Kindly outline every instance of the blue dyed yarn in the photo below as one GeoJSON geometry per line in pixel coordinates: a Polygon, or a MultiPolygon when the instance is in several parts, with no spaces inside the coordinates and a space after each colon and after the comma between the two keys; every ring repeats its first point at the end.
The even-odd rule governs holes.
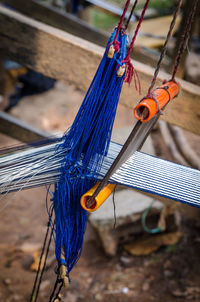
{"type": "MultiPolygon", "coordinates": [[[[115,53],[114,58],[110,59],[107,56],[107,49],[106,50],[95,75],[81,106],[69,131],[63,136],[64,142],[57,147],[65,150],[65,156],[63,159],[61,167],[61,175],[59,181],[56,185],[53,199],[54,205],[56,228],[55,252],[58,263],[61,264],[61,253],[63,248],[65,255],[67,271],[69,273],[79,258],[81,253],[82,248],[87,216],[86,211],[80,206],[80,198],[86,192],[95,184],[95,175],[100,171],[103,158],[107,154],[111,136],[112,129],[124,77],[117,77],[117,71],[119,64],[126,56],[127,37],[124,33],[120,32],[117,38],[120,43],[120,49],[118,53],[115,53]],[[85,177],[87,173],[88,167],[92,173],[92,177],[89,179],[85,177]]],[[[114,30],[108,42],[107,48],[115,37],[116,30],[114,30]]]]}

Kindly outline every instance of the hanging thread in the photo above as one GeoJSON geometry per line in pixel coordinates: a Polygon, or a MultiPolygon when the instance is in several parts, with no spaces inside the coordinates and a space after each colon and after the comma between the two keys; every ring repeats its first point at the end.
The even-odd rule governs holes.
{"type": "Polygon", "coordinates": [[[133,16],[134,11],[136,6],[138,2],[138,0],[135,0],[134,4],[133,5],[130,13],[128,18],[124,27],[124,30],[127,30],[129,24],[132,16],[133,16]]]}
{"type": "Polygon", "coordinates": [[[126,34],[117,28],[112,34],[103,57],[92,82],[88,90],[81,106],[70,129],[63,137],[63,143],[58,146],[57,152],[64,151],[64,155],[61,165],[61,172],[59,181],[55,188],[53,199],[55,216],[56,229],[55,252],[59,269],[65,266],[67,277],[78,260],[81,254],[82,247],[87,218],[87,212],[81,207],[80,202],[81,196],[91,188],[96,182],[97,175],[101,168],[104,158],[107,154],[111,138],[112,129],[122,86],[124,81],[125,74],[119,75],[118,70],[120,68],[119,63],[126,57],[127,51],[127,38],[126,34]],[[114,54],[113,58],[108,58],[107,53],[108,49],[114,40],[118,31],[117,40],[120,46],[119,51],[114,54]],[[91,177],[87,178],[87,170],[91,170],[91,177]]]}
{"type": "Polygon", "coordinates": [[[160,70],[161,65],[164,57],[166,53],[168,43],[172,35],[172,32],[174,28],[176,21],[178,15],[182,4],[182,0],[180,0],[178,4],[174,13],[173,18],[171,22],[169,30],[163,47],[155,70],[154,75],[149,88],[148,90],[147,97],[152,97],[151,93],[157,79],[158,74],[160,70]]]}
{"type": "Polygon", "coordinates": [[[121,16],[119,24],[118,24],[116,33],[113,41],[109,46],[113,45],[116,52],[118,52],[120,48],[120,42],[117,40],[118,36],[119,33],[122,28],[123,23],[125,18],[126,13],[130,4],[130,1],[132,0],[127,0],[127,1],[124,8],[122,16],[121,16]]]}
{"type": "Polygon", "coordinates": [[[54,286],[54,287],[50,296],[49,301],[50,302],[54,302],[56,298],[60,293],[61,290],[63,286],[63,282],[62,281],[60,281],[59,277],[57,276],[54,286]],[[58,284],[61,282],[61,285],[60,286],[57,292],[56,294],[56,290],[58,286],[58,284]],[[54,297],[55,295],[55,299],[54,297]]]}
{"type": "Polygon", "coordinates": [[[113,194],[112,199],[113,205],[114,219],[113,231],[115,231],[116,227],[117,220],[116,215],[116,211],[115,196],[117,186],[116,185],[113,191],[113,194]]]}
{"type": "MultiPolygon", "coordinates": [[[[39,263],[32,291],[30,299],[30,302],[37,302],[39,292],[45,268],[51,242],[53,233],[51,230],[50,225],[50,221],[48,221],[47,228],[43,244],[42,250],[40,256],[39,263]],[[48,242],[47,241],[49,233],[49,231],[51,232],[50,235],[48,242]],[[45,254],[44,262],[42,266],[42,261],[45,254]],[[45,253],[45,249],[46,247],[46,251],[45,253]]],[[[53,213],[53,208],[51,208],[51,211],[49,216],[50,220],[51,220],[53,213]]]]}
{"type": "Polygon", "coordinates": [[[183,34],[182,42],[180,43],[177,54],[175,61],[175,62],[172,74],[172,79],[170,80],[174,81],[175,79],[176,74],[178,70],[179,65],[181,60],[182,55],[186,47],[188,39],[192,24],[195,14],[197,7],[198,0],[196,0],[194,3],[193,7],[192,7],[187,19],[183,34]]]}
{"type": "Polygon", "coordinates": [[[136,38],[140,28],[145,15],[145,13],[148,7],[149,3],[150,0],[146,0],[146,2],[143,9],[139,20],[133,37],[128,50],[126,58],[122,61],[120,62],[126,64],[126,72],[125,79],[124,81],[130,84],[133,76],[136,90],[139,90],[139,94],[141,94],[141,86],[138,74],[136,70],[134,68],[132,64],[130,59],[130,55],[132,51],[136,38]],[[137,85],[138,82],[138,87],[137,85]]]}

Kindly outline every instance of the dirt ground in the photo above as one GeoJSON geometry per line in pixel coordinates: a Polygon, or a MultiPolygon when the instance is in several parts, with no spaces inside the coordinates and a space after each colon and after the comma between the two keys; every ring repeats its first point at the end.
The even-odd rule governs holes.
{"type": "MultiPolygon", "coordinates": [[[[98,236],[88,222],[85,238],[84,248],[80,259],[70,276],[72,280],[69,290],[63,291],[63,301],[74,302],[106,301],[113,302],[146,302],[153,301],[158,302],[163,301],[167,302],[200,301],[200,210],[184,206],[185,211],[181,214],[182,220],[178,230],[182,233],[180,241],[172,246],[163,247],[147,256],[133,256],[126,252],[123,245],[119,246],[117,255],[111,258],[107,257],[102,249],[98,236]]],[[[48,218],[45,205],[46,190],[44,187],[11,194],[1,197],[0,210],[0,301],[9,302],[18,301],[22,302],[29,301],[35,275],[32,264],[38,259],[45,233],[48,218]]],[[[21,101],[17,107],[12,110],[12,114],[45,130],[55,132],[61,132],[67,129],[70,125],[82,99],[83,95],[78,91],[61,83],[57,83],[56,88],[39,96],[28,97],[21,101]]],[[[41,286],[39,301],[49,301],[49,296],[56,278],[54,270],[56,266],[54,254],[54,244],[52,244],[46,270],[41,286]]],[[[132,124],[132,112],[120,105],[115,127],[124,127],[132,124]]],[[[162,157],[171,159],[166,148],[159,140],[157,130],[154,130],[154,136],[158,138],[156,142],[157,151],[162,157]]],[[[0,136],[1,147],[15,144],[16,142],[4,136],[0,136]]],[[[148,237],[153,235],[144,235],[148,237]]]]}

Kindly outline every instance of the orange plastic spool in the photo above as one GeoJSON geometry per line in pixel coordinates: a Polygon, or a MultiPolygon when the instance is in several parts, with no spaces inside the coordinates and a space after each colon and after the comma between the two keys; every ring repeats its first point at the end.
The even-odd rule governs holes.
{"type": "Polygon", "coordinates": [[[150,97],[142,99],[140,103],[136,106],[134,110],[134,117],[144,123],[148,121],[158,112],[171,100],[178,96],[179,92],[179,86],[176,82],[172,81],[170,81],[155,89],[152,93],[153,97],[150,97]]]}
{"type": "Polygon", "coordinates": [[[99,184],[99,182],[94,186],[87,192],[81,197],[81,206],[87,211],[92,212],[97,210],[106,200],[111,194],[113,192],[116,185],[112,184],[108,184],[101,190],[99,194],[95,197],[94,202],[91,207],[87,207],[87,203],[90,199],[95,191],[99,184]]]}

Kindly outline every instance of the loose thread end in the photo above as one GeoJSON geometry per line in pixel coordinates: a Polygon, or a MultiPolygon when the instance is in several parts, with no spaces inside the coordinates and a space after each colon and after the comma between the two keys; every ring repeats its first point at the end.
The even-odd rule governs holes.
{"type": "MultiPolygon", "coordinates": [[[[131,62],[129,60],[126,64],[126,71],[125,82],[129,84],[129,86],[131,82],[134,74],[134,68],[131,62]]],[[[137,89],[137,85],[135,80],[136,91],[137,89]]]]}
{"type": "Polygon", "coordinates": [[[131,62],[130,58],[127,59],[123,61],[126,63],[126,72],[125,79],[124,81],[130,85],[132,80],[132,78],[134,78],[134,82],[136,90],[140,93],[138,94],[141,95],[141,85],[138,73],[137,72],[133,66],[131,62]]]}

